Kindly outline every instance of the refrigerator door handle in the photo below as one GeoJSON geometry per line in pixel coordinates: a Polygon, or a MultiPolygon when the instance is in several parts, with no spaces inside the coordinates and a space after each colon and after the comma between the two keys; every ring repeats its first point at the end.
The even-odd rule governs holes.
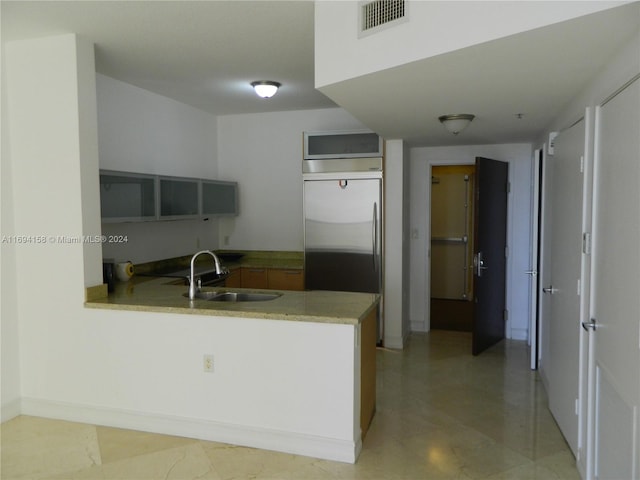
{"type": "Polygon", "coordinates": [[[374,271],[378,271],[378,264],[377,253],[378,247],[377,243],[378,239],[377,202],[374,202],[373,209],[373,220],[372,237],[373,263],[374,271]]]}

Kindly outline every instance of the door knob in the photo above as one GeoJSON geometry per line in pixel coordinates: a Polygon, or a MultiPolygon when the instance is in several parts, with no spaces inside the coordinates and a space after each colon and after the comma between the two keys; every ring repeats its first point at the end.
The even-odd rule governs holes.
{"type": "Polygon", "coordinates": [[[549,287],[545,287],[542,289],[544,293],[554,294],[558,292],[558,289],[553,287],[551,284],[549,287]]]}
{"type": "Polygon", "coordinates": [[[476,272],[475,272],[478,277],[482,277],[482,271],[487,269],[489,268],[485,266],[484,261],[482,257],[482,252],[478,252],[478,253],[474,255],[474,259],[473,261],[476,272]]]}
{"type": "Polygon", "coordinates": [[[588,332],[590,330],[591,330],[595,331],[597,327],[595,319],[590,319],[589,321],[583,322],[581,324],[583,329],[588,332]]]}

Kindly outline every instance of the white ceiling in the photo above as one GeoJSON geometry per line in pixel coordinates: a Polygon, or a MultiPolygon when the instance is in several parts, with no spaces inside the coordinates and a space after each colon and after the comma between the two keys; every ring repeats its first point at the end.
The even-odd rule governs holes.
{"type": "Polygon", "coordinates": [[[403,138],[411,145],[489,144],[529,142],[538,138],[550,124],[585,87],[613,56],[640,29],[640,1],[626,5],[448,53],[324,87],[322,91],[372,129],[387,138],[403,138]],[[477,115],[471,125],[456,137],[445,130],[438,120],[442,114],[470,113],[477,115]],[[524,114],[519,120],[517,114],[524,114]]]}
{"type": "Polygon", "coordinates": [[[385,138],[403,138],[413,145],[434,145],[527,142],[534,140],[611,57],[614,52],[637,31],[640,24],[640,2],[427,59],[325,87],[322,94],[314,88],[313,31],[313,2],[309,1],[14,1],[1,1],[2,41],[74,32],[96,44],[96,71],[218,115],[324,108],[340,105],[385,138]],[[477,117],[469,128],[455,138],[443,130],[436,117],[446,113],[474,113],[477,117]],[[275,80],[284,84],[276,96],[265,101],[252,93],[249,83],[254,80],[275,80]],[[514,115],[523,112],[521,121],[514,115]]]}
{"type": "Polygon", "coordinates": [[[9,1],[2,0],[2,38],[8,40],[75,32],[95,43],[96,71],[218,115],[336,107],[334,103],[314,88],[314,4],[310,1],[9,1]],[[249,83],[255,80],[274,80],[282,83],[281,91],[274,98],[266,100],[257,97],[249,83]]]}

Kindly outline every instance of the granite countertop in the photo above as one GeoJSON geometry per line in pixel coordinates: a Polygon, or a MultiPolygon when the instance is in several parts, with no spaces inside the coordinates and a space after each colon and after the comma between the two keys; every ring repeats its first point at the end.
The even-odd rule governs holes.
{"type": "MultiPolygon", "coordinates": [[[[357,325],[379,304],[379,296],[375,294],[348,292],[314,291],[277,291],[283,295],[273,300],[254,302],[217,302],[198,299],[191,301],[183,295],[188,289],[184,286],[171,285],[171,281],[163,277],[134,277],[131,281],[117,284],[114,292],[105,297],[88,300],[85,304],[87,308],[204,315],[278,320],[357,325]]],[[[204,287],[201,291],[225,291],[262,292],[274,293],[276,290],[235,289],[204,287]]]]}

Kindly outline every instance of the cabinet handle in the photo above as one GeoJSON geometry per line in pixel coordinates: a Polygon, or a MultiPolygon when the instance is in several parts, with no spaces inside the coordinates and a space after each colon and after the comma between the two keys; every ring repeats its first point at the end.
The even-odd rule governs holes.
{"type": "Polygon", "coordinates": [[[249,269],[249,272],[254,273],[262,273],[266,270],[264,269],[249,269]]]}

